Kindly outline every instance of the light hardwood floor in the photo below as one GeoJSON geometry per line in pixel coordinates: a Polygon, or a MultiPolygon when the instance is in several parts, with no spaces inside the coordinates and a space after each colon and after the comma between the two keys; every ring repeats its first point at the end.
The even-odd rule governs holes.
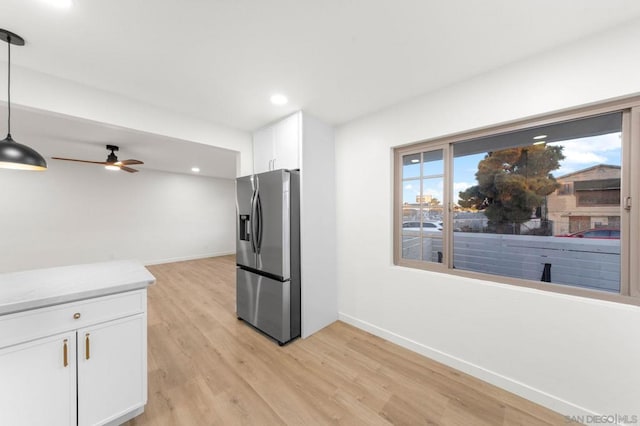
{"type": "Polygon", "coordinates": [[[267,425],[276,424],[299,425],[333,424],[358,425],[531,425],[566,424],[563,416],[474,378],[341,322],[337,322],[307,339],[298,339],[283,348],[235,318],[235,257],[225,256],[149,267],[158,282],[149,288],[148,317],[149,401],[144,414],[131,421],[127,425],[267,425]]]}

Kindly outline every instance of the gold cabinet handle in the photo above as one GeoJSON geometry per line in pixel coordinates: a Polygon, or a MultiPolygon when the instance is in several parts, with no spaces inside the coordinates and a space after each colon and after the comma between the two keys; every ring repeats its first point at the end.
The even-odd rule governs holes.
{"type": "Polygon", "coordinates": [[[85,338],[85,356],[86,360],[89,360],[90,358],[90,338],[89,340],[90,333],[86,333],[85,338]]]}
{"type": "Polygon", "coordinates": [[[68,366],[68,343],[67,345],[68,339],[64,339],[63,346],[63,366],[66,367],[68,366]]]}
{"type": "Polygon", "coordinates": [[[79,319],[81,316],[81,314],[79,313],[75,313],[73,316],[74,319],[79,319]]]}

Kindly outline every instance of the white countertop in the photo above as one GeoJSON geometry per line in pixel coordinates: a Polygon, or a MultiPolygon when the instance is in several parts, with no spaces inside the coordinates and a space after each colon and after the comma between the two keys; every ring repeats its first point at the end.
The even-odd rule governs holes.
{"type": "Polygon", "coordinates": [[[133,290],[145,288],[154,283],[156,278],[140,263],[133,261],[113,261],[107,262],[59,267],[0,274],[0,315],[96,297],[133,290]]]}

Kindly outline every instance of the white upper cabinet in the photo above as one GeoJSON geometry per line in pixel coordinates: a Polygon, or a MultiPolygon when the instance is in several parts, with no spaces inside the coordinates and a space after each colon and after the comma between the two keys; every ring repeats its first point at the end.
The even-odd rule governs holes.
{"type": "Polygon", "coordinates": [[[301,113],[296,113],[275,124],[275,138],[274,142],[275,150],[275,155],[273,169],[296,169],[300,168],[300,164],[299,160],[301,139],[301,113]]]}
{"type": "Polygon", "coordinates": [[[256,131],[253,136],[253,149],[254,173],[260,173],[271,170],[271,166],[275,155],[274,136],[275,132],[272,126],[269,126],[256,131]]]}
{"type": "Polygon", "coordinates": [[[298,112],[276,123],[256,131],[253,136],[254,173],[260,173],[272,170],[281,169],[300,169],[301,117],[301,113],[298,112]]]}

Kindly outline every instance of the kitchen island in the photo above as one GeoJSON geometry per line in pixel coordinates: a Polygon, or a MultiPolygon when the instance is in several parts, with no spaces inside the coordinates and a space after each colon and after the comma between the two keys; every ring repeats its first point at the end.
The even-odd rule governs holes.
{"type": "Polygon", "coordinates": [[[0,400],[0,424],[23,425],[45,424],[50,425],[92,425],[119,424],[141,413],[147,400],[147,356],[146,329],[147,317],[146,288],[156,280],[140,263],[129,261],[115,261],[0,274],[0,400]]]}

